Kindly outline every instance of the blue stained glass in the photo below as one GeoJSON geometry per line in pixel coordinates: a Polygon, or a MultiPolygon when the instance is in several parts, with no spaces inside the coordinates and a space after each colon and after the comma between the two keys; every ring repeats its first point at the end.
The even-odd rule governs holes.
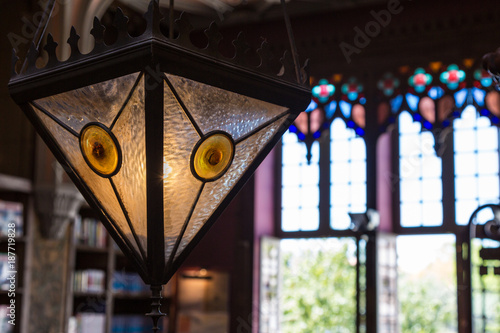
{"type": "Polygon", "coordinates": [[[480,110],[480,114],[483,116],[488,116],[490,114],[489,110],[483,108],[483,109],[480,110]]]}
{"type": "Polygon", "coordinates": [[[418,96],[412,95],[414,94],[407,93],[406,96],[406,98],[408,105],[412,111],[416,111],[418,107],[419,100],[418,96]]]}
{"type": "Polygon", "coordinates": [[[347,118],[350,118],[351,114],[351,110],[352,108],[351,104],[348,103],[344,101],[340,101],[339,104],[339,106],[343,115],[347,118]]]}
{"type": "Polygon", "coordinates": [[[432,129],[433,126],[430,122],[426,121],[425,120],[424,124],[423,124],[426,129],[432,129]]]}
{"type": "Polygon", "coordinates": [[[433,87],[429,89],[428,96],[434,100],[440,98],[444,95],[444,90],[440,87],[433,87]]]}
{"type": "Polygon", "coordinates": [[[442,126],[445,128],[448,127],[451,123],[449,120],[445,120],[442,122],[442,126]]]}
{"type": "Polygon", "coordinates": [[[302,133],[298,133],[298,138],[303,141],[304,139],[305,141],[305,134],[302,133]]]}
{"type": "Polygon", "coordinates": [[[417,113],[413,115],[413,119],[416,121],[420,121],[422,120],[422,116],[419,114],[417,113]]]}
{"type": "Polygon", "coordinates": [[[359,101],[360,103],[360,104],[364,105],[366,102],[366,98],[362,97],[362,99],[361,97],[359,101]]]}
{"type": "Polygon", "coordinates": [[[305,111],[306,112],[310,112],[314,110],[318,107],[316,101],[315,103],[312,99],[311,102],[305,111]]]}
{"type": "Polygon", "coordinates": [[[479,106],[484,106],[484,100],[486,93],[486,92],[482,90],[477,88],[473,88],[472,90],[474,98],[474,99],[479,106]]]}
{"type": "Polygon", "coordinates": [[[317,139],[321,137],[321,133],[322,132],[318,131],[314,133],[313,136],[316,140],[317,139]]]}
{"type": "Polygon", "coordinates": [[[332,101],[332,102],[328,104],[324,107],[327,119],[331,119],[333,116],[335,112],[337,107],[337,103],[336,101],[332,101]]]}
{"type": "Polygon", "coordinates": [[[498,117],[494,116],[492,117],[491,118],[491,122],[494,124],[498,124],[500,123],[500,119],[498,117]]]}
{"type": "Polygon", "coordinates": [[[292,133],[296,133],[298,130],[296,126],[295,125],[291,125],[289,128],[289,131],[292,133]]]}
{"type": "Polygon", "coordinates": [[[402,95],[398,95],[390,101],[391,107],[393,113],[397,113],[399,110],[401,106],[403,101],[403,97],[402,95]]]}
{"type": "Polygon", "coordinates": [[[351,120],[347,122],[347,127],[352,128],[354,128],[356,125],[354,121],[351,120]]]}
{"type": "Polygon", "coordinates": [[[452,116],[456,118],[459,117],[460,117],[460,112],[458,111],[453,111],[452,116]]]}
{"type": "Polygon", "coordinates": [[[454,94],[456,106],[459,107],[463,107],[461,106],[465,103],[468,93],[468,89],[463,89],[458,91],[454,94]]]}
{"type": "Polygon", "coordinates": [[[362,136],[366,133],[365,132],[364,129],[358,127],[355,131],[357,135],[362,136]]]}

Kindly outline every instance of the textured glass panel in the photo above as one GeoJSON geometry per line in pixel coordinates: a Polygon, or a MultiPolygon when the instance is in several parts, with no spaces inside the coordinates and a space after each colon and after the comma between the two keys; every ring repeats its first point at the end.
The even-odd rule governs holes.
{"type": "Polygon", "coordinates": [[[190,160],[193,148],[200,139],[196,131],[177,101],[167,86],[164,93],[164,195],[164,217],[165,219],[164,230],[166,237],[165,242],[166,256],[166,260],[168,260],[176,240],[185,222],[194,203],[202,183],[192,175],[190,167],[190,160]]]}
{"type": "Polygon", "coordinates": [[[142,79],[114,126],[113,131],[121,147],[122,153],[122,166],[120,170],[112,179],[115,185],[135,231],[142,245],[144,251],[147,251],[147,220],[146,197],[146,167],[145,144],[145,117],[144,94],[144,80],[142,79]]]}
{"type": "Polygon", "coordinates": [[[306,155],[306,148],[305,143],[299,142],[295,134],[285,134],[286,137],[295,137],[295,141],[287,143],[283,148],[282,155],[283,153],[283,164],[288,166],[289,165],[296,165],[300,164],[306,155]]]}
{"type": "Polygon", "coordinates": [[[204,134],[216,130],[221,130],[231,134],[235,142],[242,136],[251,132],[264,123],[281,114],[287,111],[287,108],[258,100],[194,81],[185,78],[167,74],[167,76],[177,92],[180,98],[204,134]],[[191,93],[196,90],[196,94],[191,93]]]}
{"type": "Polygon", "coordinates": [[[440,178],[442,173],[441,164],[441,159],[437,158],[435,158],[437,157],[432,155],[422,156],[422,176],[425,178],[440,178]]]}
{"type": "Polygon", "coordinates": [[[487,200],[491,200],[491,202],[498,203],[499,193],[499,180],[498,176],[483,176],[478,178],[478,184],[479,198],[487,200]]]}
{"type": "Polygon", "coordinates": [[[118,201],[115,195],[109,180],[99,176],[92,171],[84,160],[80,151],[78,139],[60,126],[47,116],[35,108],[36,113],[57,143],[59,148],[75,169],[78,174],[85,183],[106,212],[110,217],[117,228],[123,231],[125,237],[129,239],[135,250],[139,253],[138,248],[131,231],[124,216],[118,201]]]}
{"type": "Polygon", "coordinates": [[[193,238],[216,209],[221,201],[225,198],[233,187],[250,165],[261,150],[275,134],[278,129],[285,121],[287,117],[283,117],[252,136],[236,145],[233,163],[224,176],[215,182],[206,183],[182,241],[176,255],[177,257],[193,238]]]}
{"type": "Polygon", "coordinates": [[[56,95],[37,100],[35,102],[78,133],[88,122],[99,122],[109,127],[117,114],[126,100],[138,77],[139,72],[89,86],[56,95]]]}

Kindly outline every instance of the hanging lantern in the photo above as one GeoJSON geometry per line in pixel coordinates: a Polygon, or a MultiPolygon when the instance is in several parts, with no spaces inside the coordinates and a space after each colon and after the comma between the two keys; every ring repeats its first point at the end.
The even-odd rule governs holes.
{"type": "MultiPolygon", "coordinates": [[[[184,14],[176,21],[179,36],[175,39],[163,35],[160,29],[160,15],[158,1],[151,1],[146,17],[147,29],[140,37],[130,37],[127,32],[127,18],[118,10],[114,25],[118,32],[118,40],[111,46],[103,44],[105,28],[96,17],[92,33],[96,42],[94,50],[84,56],[79,50],[77,33],[73,28],[68,42],[73,52],[66,62],[59,61],[55,53],[57,45],[49,34],[44,48],[48,55],[46,67],[38,68],[35,64],[40,52],[32,46],[22,71],[16,72],[17,56],[13,54],[13,75],[9,85],[12,98],[18,103],[91,206],[97,211],[110,234],[153,291],[153,311],[149,314],[155,321],[155,331],[160,316],[159,305],[161,286],[168,281],[192,249],[199,241],[298,115],[310,102],[310,90],[303,85],[307,80],[303,68],[297,67],[296,53],[292,60],[286,52],[282,60],[281,77],[269,72],[268,59],[262,56],[259,68],[245,68],[240,61],[243,55],[239,53],[231,60],[218,53],[219,34],[214,23],[206,32],[209,41],[206,49],[200,50],[191,44],[189,37],[192,28],[184,14]]],[[[263,43],[259,54],[265,55],[267,43],[263,43]]]]}

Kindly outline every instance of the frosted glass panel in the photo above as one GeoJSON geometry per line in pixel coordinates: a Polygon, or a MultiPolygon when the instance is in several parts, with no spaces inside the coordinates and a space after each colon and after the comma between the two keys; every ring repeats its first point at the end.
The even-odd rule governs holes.
{"type": "Polygon", "coordinates": [[[227,91],[184,78],[168,74],[166,74],[168,80],[172,83],[180,98],[204,134],[216,130],[221,130],[231,134],[235,141],[246,134],[250,133],[260,125],[287,111],[287,108],[279,106],[227,91]],[[191,93],[196,90],[196,94],[191,93]]]}
{"type": "Polygon", "coordinates": [[[194,203],[202,183],[192,175],[190,167],[190,160],[193,148],[200,139],[195,129],[171,92],[165,84],[164,101],[164,195],[164,213],[165,221],[164,230],[166,237],[165,241],[166,259],[168,260],[181,229],[185,222],[194,203]]]}
{"type": "Polygon", "coordinates": [[[262,149],[276,133],[278,129],[285,121],[287,117],[284,117],[265,128],[237,145],[235,149],[235,156],[232,164],[224,176],[215,182],[206,183],[182,241],[176,256],[177,257],[197,233],[213,213],[220,203],[227,195],[248,168],[258,154],[262,149]]]}
{"type": "Polygon", "coordinates": [[[78,89],[45,98],[37,100],[35,102],[62,122],[74,130],[79,133],[85,124],[92,122],[99,122],[109,127],[128,97],[140,73],[136,73],[78,89]]]}
{"type": "Polygon", "coordinates": [[[99,176],[92,171],[84,160],[80,151],[78,138],[77,138],[64,129],[38,109],[34,108],[37,115],[41,120],[57,142],[59,148],[75,169],[75,171],[86,184],[97,200],[116,225],[117,229],[121,229],[124,233],[124,236],[129,239],[135,251],[139,254],[138,246],[134,239],[131,231],[124,216],[118,201],[115,195],[109,180],[99,176]]]}
{"type": "Polygon", "coordinates": [[[135,231],[138,237],[144,251],[147,252],[147,231],[146,176],[145,135],[145,117],[144,94],[144,80],[142,79],[114,126],[113,131],[122,149],[122,166],[120,170],[112,179],[114,183],[135,231]]]}

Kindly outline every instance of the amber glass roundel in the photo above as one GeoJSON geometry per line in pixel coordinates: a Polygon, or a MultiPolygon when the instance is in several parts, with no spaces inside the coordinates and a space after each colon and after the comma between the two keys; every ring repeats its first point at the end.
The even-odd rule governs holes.
{"type": "Polygon", "coordinates": [[[117,172],[121,161],[121,156],[118,144],[116,140],[112,134],[99,125],[92,124],[85,127],[80,134],[80,145],[82,153],[87,163],[95,172],[104,177],[111,176],[117,172]]]}
{"type": "Polygon", "coordinates": [[[204,181],[212,181],[221,177],[227,170],[231,164],[234,156],[234,144],[229,134],[223,133],[215,133],[204,138],[195,146],[191,160],[192,171],[196,177],[204,181]]]}

